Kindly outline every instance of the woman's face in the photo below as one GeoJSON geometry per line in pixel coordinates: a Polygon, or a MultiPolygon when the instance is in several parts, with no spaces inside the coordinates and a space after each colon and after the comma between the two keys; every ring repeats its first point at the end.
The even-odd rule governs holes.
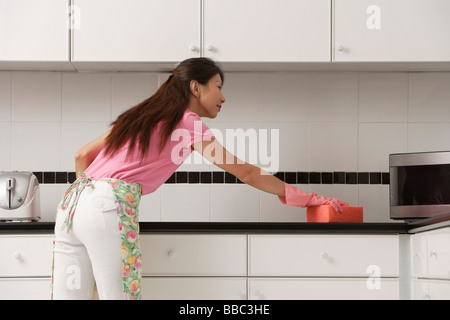
{"type": "Polygon", "coordinates": [[[217,74],[210,79],[206,85],[198,84],[198,90],[194,93],[198,93],[197,100],[197,105],[193,111],[191,107],[192,111],[196,113],[201,117],[215,118],[221,109],[223,103],[225,102],[225,98],[222,93],[222,88],[223,84],[220,76],[221,75],[217,74]]]}

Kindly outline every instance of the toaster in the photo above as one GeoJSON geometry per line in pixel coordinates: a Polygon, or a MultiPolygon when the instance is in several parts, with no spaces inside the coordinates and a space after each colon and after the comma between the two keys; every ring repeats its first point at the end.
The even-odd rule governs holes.
{"type": "Polygon", "coordinates": [[[40,221],[40,198],[39,183],[35,175],[31,172],[25,172],[14,171],[10,172],[0,172],[0,221],[15,222],[25,222],[40,221]]]}

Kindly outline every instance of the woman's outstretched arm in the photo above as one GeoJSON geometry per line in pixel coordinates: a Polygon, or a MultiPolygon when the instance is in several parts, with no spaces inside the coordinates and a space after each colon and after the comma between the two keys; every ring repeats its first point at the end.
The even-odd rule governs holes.
{"type": "Polygon", "coordinates": [[[258,189],[278,196],[280,201],[284,204],[301,207],[307,207],[325,204],[333,207],[335,211],[342,212],[342,206],[349,205],[345,202],[335,198],[329,198],[316,194],[313,192],[308,194],[304,191],[284,182],[276,177],[253,165],[246,163],[239,159],[229,152],[216,140],[212,139],[211,141],[202,141],[198,142],[193,145],[194,150],[198,151],[208,160],[224,170],[232,174],[245,183],[258,189]]]}
{"type": "Polygon", "coordinates": [[[220,168],[230,173],[243,182],[258,189],[275,195],[282,196],[285,194],[285,186],[284,182],[269,173],[258,167],[245,162],[236,157],[224,148],[215,138],[210,141],[201,141],[194,144],[193,148],[209,161],[216,165],[220,168]]]}

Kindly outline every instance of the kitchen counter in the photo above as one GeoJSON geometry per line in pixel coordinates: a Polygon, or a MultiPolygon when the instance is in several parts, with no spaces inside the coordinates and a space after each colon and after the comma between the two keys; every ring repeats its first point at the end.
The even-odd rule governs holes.
{"type": "MultiPolygon", "coordinates": [[[[382,223],[310,223],[302,222],[298,223],[284,222],[140,222],[140,234],[151,233],[224,233],[268,234],[272,233],[281,234],[400,234],[408,232],[408,225],[402,222],[382,223]]],[[[55,223],[51,222],[9,222],[7,223],[0,223],[0,234],[17,234],[21,233],[40,234],[53,233],[55,223]]]]}
{"type": "MultiPolygon", "coordinates": [[[[219,233],[274,234],[398,234],[415,233],[450,226],[450,213],[431,218],[410,222],[397,221],[380,223],[371,222],[361,223],[318,223],[296,222],[140,222],[140,230],[141,234],[148,233],[219,233]]],[[[39,234],[44,234],[53,233],[55,222],[4,222],[0,224],[0,234],[17,234],[22,233],[39,234]]]]}

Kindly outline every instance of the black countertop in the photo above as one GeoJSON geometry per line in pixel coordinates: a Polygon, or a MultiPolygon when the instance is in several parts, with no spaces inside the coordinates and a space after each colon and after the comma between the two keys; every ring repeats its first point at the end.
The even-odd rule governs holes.
{"type": "MultiPolygon", "coordinates": [[[[450,226],[450,214],[444,214],[431,218],[418,220],[411,222],[396,221],[380,223],[371,222],[361,223],[320,223],[298,222],[140,222],[140,234],[163,233],[219,233],[274,234],[400,234],[415,233],[450,226]]],[[[50,234],[54,232],[55,222],[0,222],[0,234],[50,234]]]]}
{"type": "MultiPolygon", "coordinates": [[[[310,223],[302,222],[298,223],[286,222],[140,222],[140,234],[161,233],[214,233],[279,234],[399,234],[408,232],[408,225],[402,222],[384,223],[310,223]]],[[[7,222],[5,223],[0,223],[0,234],[44,234],[53,233],[55,224],[52,222],[7,222]]]]}

